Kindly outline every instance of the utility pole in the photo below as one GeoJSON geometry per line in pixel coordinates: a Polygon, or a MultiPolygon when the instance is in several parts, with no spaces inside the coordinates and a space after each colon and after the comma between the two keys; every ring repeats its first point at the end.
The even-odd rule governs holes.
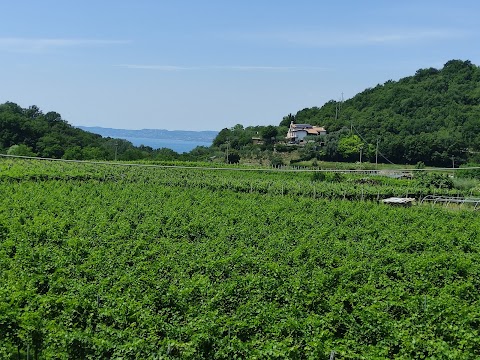
{"type": "Polygon", "coordinates": [[[229,155],[229,140],[227,140],[226,145],[227,143],[226,152],[226,162],[228,165],[229,161],[228,157],[229,155]]]}
{"type": "Polygon", "coordinates": [[[335,103],[335,121],[337,121],[340,115],[342,106],[343,104],[343,93],[342,91],[340,101],[335,103]]]}
{"type": "MultiPolygon", "coordinates": [[[[452,155],[452,169],[455,169],[455,164],[454,155],[452,155]]],[[[455,177],[455,171],[453,171],[452,174],[453,177],[455,177]]]]}
{"type": "Polygon", "coordinates": [[[377,137],[376,147],[376,151],[375,166],[376,171],[378,167],[378,150],[379,144],[379,140],[377,137]]]}
{"type": "Polygon", "coordinates": [[[361,145],[360,148],[360,156],[359,161],[361,165],[362,163],[362,157],[363,145],[361,145]]]}
{"type": "Polygon", "coordinates": [[[115,142],[115,151],[114,160],[117,161],[117,156],[118,142],[115,142]]]}

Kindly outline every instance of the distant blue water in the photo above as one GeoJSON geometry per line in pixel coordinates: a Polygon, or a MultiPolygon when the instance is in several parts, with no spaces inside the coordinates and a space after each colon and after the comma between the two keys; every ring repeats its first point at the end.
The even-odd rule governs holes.
{"type": "Polygon", "coordinates": [[[189,152],[198,146],[204,146],[208,147],[212,145],[212,142],[192,141],[181,140],[173,139],[160,139],[148,138],[126,137],[121,138],[131,142],[133,145],[138,146],[142,145],[151,147],[154,149],[164,148],[168,148],[173,150],[178,153],[189,152]]]}

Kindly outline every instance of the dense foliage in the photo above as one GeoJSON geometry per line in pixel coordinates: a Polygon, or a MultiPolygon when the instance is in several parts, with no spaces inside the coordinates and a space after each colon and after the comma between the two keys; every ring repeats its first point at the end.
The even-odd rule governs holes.
{"type": "Polygon", "coordinates": [[[77,129],[71,126],[65,122],[57,112],[49,112],[44,115],[38,107],[32,106],[27,109],[22,108],[16,104],[7,102],[7,103],[0,105],[0,150],[4,149],[8,150],[10,154],[21,155],[37,155],[45,157],[66,158],[74,157],[78,153],[79,157],[92,158],[103,158],[107,157],[107,150],[104,142],[100,136],[77,129]]]}
{"type": "MultiPolygon", "coordinates": [[[[326,147],[319,154],[319,158],[334,160],[350,160],[348,153],[342,150],[340,141],[344,138],[361,135],[366,150],[364,159],[373,161],[377,139],[380,152],[393,163],[414,164],[421,161],[428,165],[449,166],[466,162],[480,149],[480,68],[469,61],[451,60],[446,63],[442,69],[420,69],[414,75],[395,81],[391,80],[366,90],[343,102],[331,101],[320,108],[316,107],[301,110],[295,116],[291,115],[284,118],[280,125],[284,126],[291,121],[325,126],[329,133],[325,139],[326,147]]],[[[379,161],[387,161],[381,156],[379,161]]]]}
{"type": "Polygon", "coordinates": [[[0,153],[15,155],[84,160],[131,160],[150,159],[173,160],[192,160],[208,158],[212,153],[208,148],[198,147],[187,154],[179,154],[169,148],[153,149],[148,146],[142,146],[136,147],[127,140],[111,138],[104,138],[99,135],[88,132],[72,126],[56,112],[49,112],[45,114],[35,105],[25,109],[11,102],[0,104],[0,153]]]}
{"type": "Polygon", "coordinates": [[[0,307],[0,359],[27,358],[48,359],[96,359],[100,358],[147,359],[244,359],[328,359],[333,350],[337,359],[477,359],[480,355],[480,292],[480,246],[478,242],[479,219],[474,211],[425,206],[391,208],[373,201],[346,201],[332,195],[329,200],[319,195],[320,189],[344,185],[344,191],[358,194],[376,183],[379,190],[390,186],[402,193],[408,186],[424,189],[420,183],[378,178],[360,182],[357,177],[325,175],[312,181],[312,173],[260,172],[190,168],[165,168],[9,160],[0,160],[0,307]]]}

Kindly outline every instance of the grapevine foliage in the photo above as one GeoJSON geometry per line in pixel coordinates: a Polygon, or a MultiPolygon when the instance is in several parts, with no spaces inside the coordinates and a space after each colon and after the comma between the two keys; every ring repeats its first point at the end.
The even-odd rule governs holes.
{"type": "Polygon", "coordinates": [[[307,174],[213,173],[205,170],[122,168],[9,160],[0,162],[0,337],[0,358],[10,359],[23,358],[58,359],[142,358],[147,359],[276,359],[328,359],[333,350],[337,359],[474,359],[480,357],[480,296],[479,221],[476,212],[427,206],[393,208],[359,197],[384,191],[405,191],[405,182],[359,186],[357,182],[324,184],[325,190],[307,174]],[[356,201],[349,201],[343,192],[349,188],[356,201]]]}

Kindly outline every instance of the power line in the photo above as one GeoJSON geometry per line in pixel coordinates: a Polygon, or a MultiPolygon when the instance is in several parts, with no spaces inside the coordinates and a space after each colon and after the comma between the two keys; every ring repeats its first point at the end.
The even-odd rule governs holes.
{"type": "Polygon", "coordinates": [[[209,167],[197,166],[175,165],[142,164],[138,163],[124,163],[104,161],[74,160],[39,157],[23,156],[16,155],[0,154],[0,157],[30,160],[85,164],[98,165],[104,165],[126,167],[164,168],[171,169],[183,169],[202,170],[223,171],[278,172],[328,172],[351,173],[367,173],[390,172],[410,172],[433,171],[431,172],[442,171],[475,170],[480,169],[480,167],[456,168],[452,169],[451,167],[445,168],[435,168],[425,169],[409,168],[387,169],[382,170],[368,169],[320,169],[290,168],[283,167],[275,168],[258,168],[236,167],[209,167]]]}
{"type": "MultiPolygon", "coordinates": [[[[369,144],[359,132],[353,125],[353,120],[351,123],[351,128],[353,128],[357,134],[365,143],[369,144]]],[[[389,160],[385,155],[378,151],[378,155],[379,153],[385,160],[391,164],[396,165],[396,164],[389,160]]],[[[378,138],[377,140],[377,150],[378,148],[378,138]]]]}

